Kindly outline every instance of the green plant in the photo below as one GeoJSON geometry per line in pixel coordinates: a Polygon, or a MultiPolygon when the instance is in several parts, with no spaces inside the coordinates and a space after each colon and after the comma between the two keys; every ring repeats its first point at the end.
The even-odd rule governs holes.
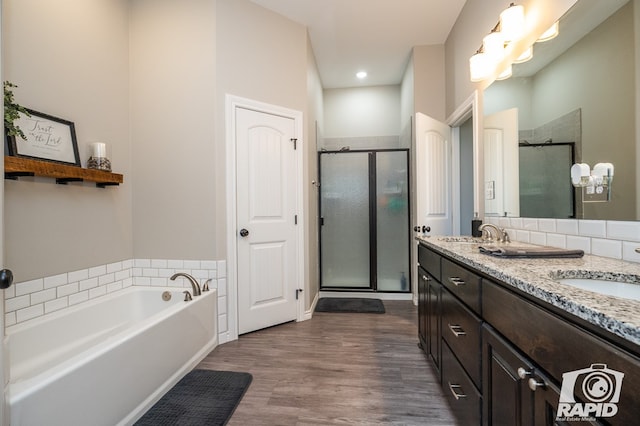
{"type": "Polygon", "coordinates": [[[12,89],[18,87],[18,86],[8,81],[3,81],[4,95],[4,124],[7,136],[18,136],[25,140],[26,138],[23,132],[18,126],[14,124],[14,121],[19,118],[21,112],[30,118],[30,114],[26,109],[14,101],[14,95],[12,89]]]}

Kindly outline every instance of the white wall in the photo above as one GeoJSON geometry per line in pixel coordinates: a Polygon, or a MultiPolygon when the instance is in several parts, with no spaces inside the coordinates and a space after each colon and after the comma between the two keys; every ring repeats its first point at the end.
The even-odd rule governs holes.
{"type": "Polygon", "coordinates": [[[215,161],[217,153],[215,147],[215,80],[216,74],[215,59],[216,37],[215,2],[208,0],[132,0],[130,12],[131,86],[130,94],[134,197],[133,201],[134,245],[134,256],[138,258],[191,259],[216,259],[215,161]]]}
{"type": "Polygon", "coordinates": [[[86,166],[89,143],[97,141],[107,143],[113,170],[124,175],[124,185],[101,190],[88,183],[72,183],[68,185],[56,185],[54,180],[41,178],[22,178],[18,181],[5,181],[5,265],[13,270],[17,282],[111,262],[132,257],[132,224],[131,213],[132,181],[130,153],[128,95],[129,91],[128,0],[96,0],[92,1],[62,0],[52,2],[32,0],[4,0],[3,5],[3,77],[20,86],[15,91],[16,101],[27,107],[74,122],[82,164],[86,166]]]}
{"type": "Polygon", "coordinates": [[[401,86],[397,85],[390,86],[375,86],[338,89],[325,89],[324,94],[324,138],[339,138],[373,136],[384,136],[399,135],[400,131],[399,127],[401,104],[400,100],[401,86]]]}

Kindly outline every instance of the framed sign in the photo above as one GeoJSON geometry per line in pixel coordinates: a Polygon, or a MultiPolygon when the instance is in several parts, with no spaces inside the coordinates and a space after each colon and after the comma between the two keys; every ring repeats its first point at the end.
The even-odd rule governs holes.
{"type": "Polygon", "coordinates": [[[8,138],[9,155],[13,156],[30,158],[79,166],[81,165],[78,149],[74,123],[33,110],[27,109],[30,115],[21,114],[13,123],[20,128],[24,134],[25,138],[18,136],[8,138]]]}

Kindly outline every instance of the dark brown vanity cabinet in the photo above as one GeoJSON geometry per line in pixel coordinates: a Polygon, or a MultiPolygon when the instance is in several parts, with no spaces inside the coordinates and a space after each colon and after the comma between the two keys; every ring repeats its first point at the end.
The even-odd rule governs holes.
{"type": "Polygon", "coordinates": [[[421,307],[421,340],[425,351],[439,368],[443,390],[462,425],[548,426],[557,425],[621,425],[638,424],[640,410],[640,348],[613,336],[608,340],[606,332],[504,284],[497,282],[462,264],[421,245],[418,251],[426,278],[418,288],[421,307]],[[606,403],[610,394],[602,393],[622,386],[618,397],[612,396],[617,412],[613,417],[595,415],[593,420],[580,421],[572,415],[568,420],[556,418],[564,380],[569,380],[571,392],[578,404],[592,403],[594,399],[585,401],[585,386],[597,384],[606,403]],[[435,284],[439,289],[435,298],[431,292],[435,284]],[[436,274],[423,267],[428,262],[436,274]],[[435,355],[439,343],[440,359],[435,355]],[[592,374],[601,381],[590,380],[592,374]],[[430,300],[438,301],[432,307],[430,300]]]}
{"type": "Polygon", "coordinates": [[[440,259],[434,252],[427,252],[422,246],[419,251],[421,261],[418,268],[418,323],[420,343],[425,353],[431,358],[439,374],[441,363],[441,330],[440,321],[441,315],[440,310],[441,290],[441,286],[439,282],[440,268],[440,259]]]}

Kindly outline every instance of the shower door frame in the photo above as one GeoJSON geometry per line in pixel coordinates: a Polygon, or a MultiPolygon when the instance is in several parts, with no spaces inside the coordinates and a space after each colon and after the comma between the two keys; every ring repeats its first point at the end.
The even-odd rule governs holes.
{"type": "Polygon", "coordinates": [[[412,294],[412,289],[411,247],[412,233],[410,224],[411,218],[411,157],[409,148],[390,148],[384,149],[326,150],[318,152],[318,174],[320,185],[322,186],[322,155],[329,154],[335,155],[357,153],[368,153],[368,178],[369,186],[368,190],[369,212],[369,287],[323,287],[322,230],[325,221],[322,215],[322,188],[318,192],[318,210],[319,216],[318,225],[319,259],[319,291],[349,292],[362,292],[398,294],[412,294]],[[383,152],[405,152],[406,156],[407,178],[407,227],[406,231],[408,236],[407,253],[407,290],[392,291],[388,290],[378,291],[377,284],[377,207],[377,176],[376,172],[377,154],[383,152]]]}

